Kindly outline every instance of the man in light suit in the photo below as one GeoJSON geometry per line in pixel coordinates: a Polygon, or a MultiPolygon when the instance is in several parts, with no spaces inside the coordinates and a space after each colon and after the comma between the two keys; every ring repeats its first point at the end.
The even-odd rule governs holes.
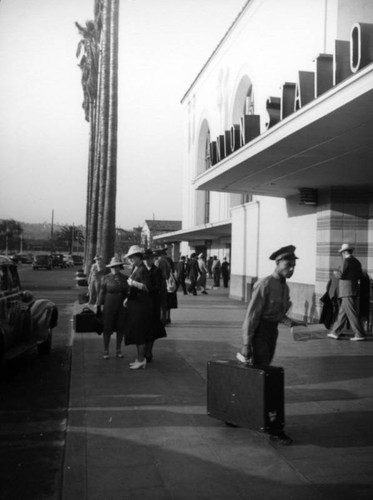
{"type": "Polygon", "coordinates": [[[366,339],[365,332],[359,318],[358,311],[359,281],[363,276],[361,262],[352,255],[354,248],[345,242],[341,247],[339,251],[343,259],[343,265],[340,275],[338,295],[341,300],[338,316],[328,337],[336,340],[340,339],[340,335],[348,320],[354,335],[350,340],[353,341],[362,341],[366,339]]]}

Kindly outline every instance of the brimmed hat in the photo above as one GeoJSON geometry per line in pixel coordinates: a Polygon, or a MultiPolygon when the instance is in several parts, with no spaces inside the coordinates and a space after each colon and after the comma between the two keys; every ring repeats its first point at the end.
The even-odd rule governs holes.
{"type": "Polygon", "coordinates": [[[204,255],[205,254],[201,253],[198,255],[198,258],[202,258],[204,255]]]}
{"type": "Polygon", "coordinates": [[[113,257],[108,265],[105,266],[109,268],[116,267],[123,267],[123,262],[117,257],[113,257]]]}
{"type": "Polygon", "coordinates": [[[154,257],[157,255],[150,249],[146,249],[144,253],[144,257],[145,259],[147,258],[154,257]]]}
{"type": "Polygon", "coordinates": [[[294,252],[295,252],[296,247],[292,245],[287,245],[289,246],[282,247],[278,250],[272,253],[269,258],[270,260],[274,260],[277,262],[281,260],[294,260],[299,258],[297,257],[296,257],[294,252]]]}
{"type": "Polygon", "coordinates": [[[132,245],[129,249],[128,253],[125,256],[125,258],[135,255],[143,255],[143,249],[141,248],[137,245],[132,245]]]}
{"type": "Polygon", "coordinates": [[[344,252],[345,251],[354,251],[354,247],[347,243],[343,243],[341,247],[338,251],[340,253],[344,252]]]}

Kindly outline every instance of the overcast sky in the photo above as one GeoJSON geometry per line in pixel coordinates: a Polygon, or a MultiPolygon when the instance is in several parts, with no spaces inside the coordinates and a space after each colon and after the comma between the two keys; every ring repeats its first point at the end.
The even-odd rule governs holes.
{"type": "MultiPolygon", "coordinates": [[[[50,222],[53,210],[55,223],[84,224],[85,210],[89,128],[81,108],[82,96],[80,73],[75,56],[79,37],[74,21],[81,23],[93,18],[93,0],[0,0],[0,7],[0,218],[12,218],[22,222],[50,222]]],[[[117,226],[128,228],[143,224],[146,218],[181,220],[182,141],[183,115],[180,100],[245,3],[245,0],[120,0],[118,165],[117,226]]]]}

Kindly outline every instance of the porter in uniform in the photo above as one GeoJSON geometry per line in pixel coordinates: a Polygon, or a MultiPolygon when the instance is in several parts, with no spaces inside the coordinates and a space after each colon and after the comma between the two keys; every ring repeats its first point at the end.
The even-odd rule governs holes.
{"type": "MultiPolygon", "coordinates": [[[[296,263],[295,247],[291,245],[280,248],[269,257],[276,262],[276,267],[273,273],[255,283],[252,295],[242,327],[243,339],[243,345],[241,353],[246,359],[251,359],[254,366],[269,366],[274,356],[278,334],[278,323],[284,319],[291,305],[289,294],[289,289],[286,283],[286,279],[292,277],[296,263]]],[[[282,431],[271,436],[283,444],[289,444],[293,441],[282,431]]]]}
{"type": "Polygon", "coordinates": [[[252,358],[254,365],[268,366],[272,361],[275,351],[278,334],[278,323],[284,319],[291,304],[289,294],[289,289],[285,280],[293,275],[297,257],[294,255],[295,247],[291,245],[281,248],[271,255],[270,259],[276,261],[276,267],[273,273],[269,276],[258,281],[254,284],[252,297],[248,307],[242,328],[243,332],[243,343],[242,354],[247,358],[252,358]]]}

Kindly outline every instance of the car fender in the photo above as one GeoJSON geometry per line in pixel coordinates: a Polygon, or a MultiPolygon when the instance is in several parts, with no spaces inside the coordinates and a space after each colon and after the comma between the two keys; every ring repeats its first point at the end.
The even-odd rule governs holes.
{"type": "Polygon", "coordinates": [[[32,304],[30,308],[32,328],[32,337],[37,343],[43,342],[48,339],[51,330],[57,325],[58,321],[58,310],[56,305],[52,302],[46,299],[36,299],[32,304]]]}

